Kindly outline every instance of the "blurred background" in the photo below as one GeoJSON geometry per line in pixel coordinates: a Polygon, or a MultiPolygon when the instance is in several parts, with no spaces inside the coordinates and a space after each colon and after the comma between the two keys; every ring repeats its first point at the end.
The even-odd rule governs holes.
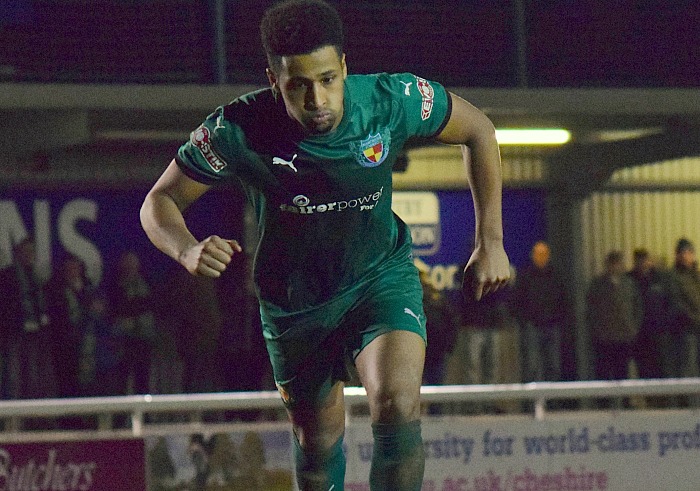
{"type": "MultiPolygon", "coordinates": [[[[85,270],[78,274],[91,291],[83,316],[103,315],[110,325],[100,332],[95,323],[48,330],[55,361],[75,358],[75,384],[59,395],[90,395],[105,389],[104,380],[120,380],[109,393],[204,391],[270,388],[270,381],[249,274],[255,243],[255,222],[239,189],[234,185],[214,189],[189,211],[190,226],[200,238],[213,233],[242,239],[246,252],[219,282],[199,282],[186,276],[148,242],[137,220],[143,197],[193,129],[218,106],[267,83],[257,24],[265,8],[274,2],[263,0],[2,0],[0,12],[0,268],[13,268],[17,245],[30,236],[36,253],[34,269],[52,307],[51,320],[61,318],[61,290],[67,285],[65,264],[75,259],[85,270]],[[117,325],[120,319],[134,319],[145,314],[154,316],[141,330],[117,325]],[[125,354],[137,349],[149,353],[149,365],[138,369],[125,354]],[[54,347],[66,337],[65,328],[75,341],[71,352],[54,347]],[[142,286],[119,294],[124,274],[142,286]],[[102,313],[92,300],[105,300],[102,313]],[[115,346],[100,355],[96,347],[115,346]],[[146,300],[137,305],[135,290],[146,300]]],[[[502,140],[506,246],[516,272],[529,268],[532,246],[545,240],[570,309],[565,345],[568,380],[594,378],[594,354],[586,318],[589,283],[604,271],[607,253],[621,250],[625,269],[631,269],[634,249],[646,248],[659,270],[672,270],[678,240],[700,241],[700,3],[688,0],[598,2],[590,0],[332,1],[344,18],[348,67],[352,73],[409,72],[440,82],[484,111],[500,130],[557,129],[559,140],[502,140]]],[[[458,148],[416,142],[407,149],[395,168],[396,210],[411,225],[418,254],[433,288],[458,305],[459,272],[469,256],[473,225],[469,188],[458,148]]],[[[4,377],[12,377],[20,365],[12,326],[4,325],[4,377]]],[[[504,364],[520,364],[518,327],[504,340],[504,364]]],[[[17,380],[4,383],[3,397],[30,397],[20,389],[17,380]]],[[[517,369],[500,381],[521,381],[517,369]]]]}

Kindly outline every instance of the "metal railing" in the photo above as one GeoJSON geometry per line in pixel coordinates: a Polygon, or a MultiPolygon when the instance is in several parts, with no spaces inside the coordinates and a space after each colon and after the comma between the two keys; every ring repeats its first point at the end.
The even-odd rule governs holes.
{"type": "MultiPolygon", "coordinates": [[[[140,438],[146,431],[146,414],[173,413],[188,415],[194,424],[201,424],[201,413],[208,411],[223,411],[281,409],[282,405],[278,391],[261,391],[257,392],[238,392],[166,395],[140,395],[103,397],[0,401],[0,419],[6,423],[1,438],[6,440],[23,435],[22,421],[29,418],[58,418],[70,416],[97,416],[98,422],[97,433],[112,432],[112,417],[117,414],[128,414],[130,424],[126,434],[140,438]]],[[[541,382],[520,384],[422,386],[421,398],[424,403],[482,402],[503,401],[528,401],[533,403],[533,417],[540,420],[546,417],[548,401],[567,399],[577,400],[624,397],[685,396],[700,396],[700,378],[680,378],[676,379],[564,382],[541,382]]],[[[345,401],[348,420],[352,418],[352,409],[367,403],[366,391],[360,387],[346,387],[345,392],[345,401]]]]}

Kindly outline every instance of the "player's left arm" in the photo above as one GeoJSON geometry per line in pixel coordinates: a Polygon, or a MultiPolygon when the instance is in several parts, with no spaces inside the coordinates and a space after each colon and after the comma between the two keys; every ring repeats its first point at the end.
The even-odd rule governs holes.
{"type": "Polygon", "coordinates": [[[484,113],[457,95],[448,93],[452,101],[452,110],[448,121],[442,131],[436,136],[436,140],[443,143],[460,145],[474,203],[476,227],[474,241],[474,250],[465,269],[463,288],[478,300],[484,294],[497,289],[505,284],[510,276],[509,260],[503,246],[502,207],[502,182],[500,154],[493,124],[484,113]]]}

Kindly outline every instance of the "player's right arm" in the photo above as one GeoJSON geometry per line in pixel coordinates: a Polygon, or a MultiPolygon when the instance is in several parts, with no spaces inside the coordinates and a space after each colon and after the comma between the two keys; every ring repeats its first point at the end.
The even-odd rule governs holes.
{"type": "Polygon", "coordinates": [[[208,190],[210,186],[198,182],[183,174],[174,159],[148,193],[141,207],[140,216],[142,227],[153,244],[163,252],[178,262],[192,274],[216,278],[220,276],[230,262],[233,254],[243,250],[235,240],[226,240],[214,234],[199,242],[192,234],[185,223],[183,213],[188,207],[208,190]]]}

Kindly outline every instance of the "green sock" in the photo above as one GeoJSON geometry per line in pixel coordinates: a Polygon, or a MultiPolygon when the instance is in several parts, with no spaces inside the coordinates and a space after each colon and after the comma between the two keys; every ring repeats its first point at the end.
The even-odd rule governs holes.
{"type": "Polygon", "coordinates": [[[370,477],[370,487],[372,491],[420,491],[423,481],[425,457],[421,434],[421,423],[419,419],[408,423],[389,424],[377,423],[372,425],[374,440],[374,445],[370,477]]]}
{"type": "Polygon", "coordinates": [[[293,450],[296,466],[296,478],[300,491],[343,491],[346,466],[346,461],[342,446],[343,442],[343,434],[330,449],[324,452],[307,452],[303,450],[295,434],[293,436],[294,446],[293,450]]]}

